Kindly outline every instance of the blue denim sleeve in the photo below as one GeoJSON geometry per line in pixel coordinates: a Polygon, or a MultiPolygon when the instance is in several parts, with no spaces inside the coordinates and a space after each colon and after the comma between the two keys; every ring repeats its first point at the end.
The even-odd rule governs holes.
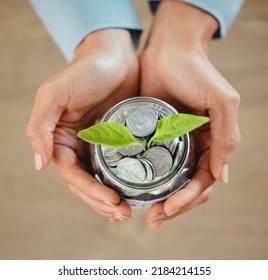
{"type": "Polygon", "coordinates": [[[128,29],[130,32],[135,45],[137,45],[142,29],[131,0],[115,0],[117,1],[106,0],[29,0],[31,4],[60,50],[68,61],[72,60],[75,49],[84,38],[89,34],[95,31],[108,28],[119,28],[128,29]]]}
{"type": "MultiPolygon", "coordinates": [[[[214,38],[217,38],[225,36],[240,10],[243,4],[244,0],[180,0],[183,2],[190,4],[199,8],[209,13],[215,17],[219,23],[219,28],[214,35],[214,38]]],[[[159,3],[162,1],[158,0],[149,0],[152,11],[155,12],[159,3]]]]}

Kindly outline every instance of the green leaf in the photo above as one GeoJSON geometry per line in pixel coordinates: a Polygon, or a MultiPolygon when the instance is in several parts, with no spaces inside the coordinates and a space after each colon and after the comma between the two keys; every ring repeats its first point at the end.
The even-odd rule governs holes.
{"type": "Polygon", "coordinates": [[[90,143],[95,144],[103,145],[118,149],[125,148],[134,145],[138,145],[142,146],[145,151],[145,148],[132,134],[130,130],[125,126],[121,124],[113,122],[104,122],[97,124],[85,129],[78,132],[78,137],[90,143]]]}
{"type": "Polygon", "coordinates": [[[147,146],[150,147],[150,145],[152,141],[159,142],[165,142],[174,140],[176,138],[201,126],[209,121],[209,117],[198,116],[189,114],[185,114],[179,113],[181,114],[176,114],[171,116],[167,116],[160,119],[157,126],[155,135],[149,141],[147,146]]]}

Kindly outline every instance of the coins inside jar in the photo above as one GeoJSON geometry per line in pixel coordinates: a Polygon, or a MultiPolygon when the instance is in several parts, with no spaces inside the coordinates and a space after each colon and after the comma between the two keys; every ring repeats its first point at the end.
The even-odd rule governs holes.
{"type": "MultiPolygon", "coordinates": [[[[134,145],[126,148],[119,149],[118,151],[121,155],[126,156],[135,156],[141,153],[143,150],[142,146],[138,145],[134,145]]],[[[145,139],[141,138],[137,139],[142,145],[143,143],[143,146],[146,146],[147,143],[145,139]]]]}
{"type": "Polygon", "coordinates": [[[126,121],[126,125],[130,130],[134,136],[140,137],[144,137],[149,135],[154,132],[155,129],[157,124],[157,118],[153,111],[144,107],[142,107],[134,110],[127,116],[126,121]]]}
{"type": "Polygon", "coordinates": [[[155,169],[156,173],[156,176],[163,176],[169,172],[172,166],[173,160],[170,152],[166,149],[162,147],[158,147],[157,146],[149,148],[144,154],[144,157],[150,161],[153,165],[155,169]]]}
{"type": "MultiPolygon", "coordinates": [[[[151,146],[145,152],[140,145],[135,145],[121,149],[114,149],[106,147],[102,147],[102,151],[103,157],[110,171],[116,175],[119,178],[127,182],[137,184],[148,184],[162,179],[170,174],[179,160],[181,155],[182,139],[179,137],[174,140],[169,142],[163,143],[152,142],[151,146]]],[[[123,112],[118,112],[110,117],[109,121],[118,122],[128,127],[134,136],[146,147],[148,142],[153,134],[155,132],[158,120],[168,114],[162,112],[160,113],[159,108],[148,108],[144,106],[137,107],[133,107],[123,112]]]]}
{"type": "Polygon", "coordinates": [[[157,124],[159,120],[166,116],[171,116],[179,113],[176,109],[163,101],[155,98],[139,96],[121,101],[107,111],[100,121],[103,122],[116,122],[126,126],[130,125],[132,129],[132,135],[147,148],[143,150],[139,147],[131,147],[123,149],[115,149],[106,147],[102,145],[90,145],[91,161],[93,174],[98,181],[116,191],[120,197],[133,207],[148,207],[160,201],[163,201],[182,188],[190,181],[195,164],[194,143],[191,135],[187,133],[171,141],[161,142],[152,141],[149,148],[148,143],[155,133],[157,124]],[[138,126],[135,123],[135,115],[143,115],[138,126]],[[144,116],[148,116],[149,120],[145,120],[144,116]],[[142,123],[144,121],[146,125],[142,123]]]}

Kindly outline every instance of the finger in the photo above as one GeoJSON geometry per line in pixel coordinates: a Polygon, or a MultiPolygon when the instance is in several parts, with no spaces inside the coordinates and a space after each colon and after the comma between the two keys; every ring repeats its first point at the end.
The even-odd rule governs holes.
{"type": "Polygon", "coordinates": [[[211,133],[210,161],[211,171],[215,179],[227,183],[228,181],[228,166],[230,155],[233,150],[239,143],[241,138],[238,126],[237,119],[237,114],[239,106],[240,100],[239,95],[232,89],[229,94],[225,92],[225,95],[220,98],[216,101],[212,105],[213,107],[209,110],[211,133]]]}
{"type": "Polygon", "coordinates": [[[158,232],[162,230],[162,226],[163,222],[162,220],[159,220],[152,223],[149,223],[150,228],[154,230],[154,231],[158,231],[158,232]]]}
{"type": "Polygon", "coordinates": [[[67,184],[73,186],[82,193],[89,198],[95,200],[105,202],[106,204],[115,205],[120,202],[120,198],[118,194],[113,190],[105,186],[100,183],[95,179],[87,172],[79,161],[74,151],[68,147],[59,145],[54,145],[54,151],[53,160],[59,171],[61,175],[67,184]]]}
{"type": "Polygon", "coordinates": [[[108,218],[109,220],[122,221],[126,221],[130,218],[131,214],[130,207],[123,202],[118,205],[114,206],[108,205],[104,202],[97,201],[92,199],[85,195],[81,192],[75,187],[71,185],[69,185],[70,191],[77,196],[82,200],[89,205],[97,212],[103,216],[108,218]]]}
{"type": "Polygon", "coordinates": [[[153,204],[153,205],[149,208],[147,216],[147,222],[150,224],[157,220],[163,219],[166,215],[164,211],[164,201],[153,204]]]}
{"type": "Polygon", "coordinates": [[[81,192],[75,187],[71,185],[68,185],[70,190],[74,195],[78,197],[100,214],[104,216],[110,218],[108,217],[113,217],[113,214],[111,209],[107,207],[105,206],[108,206],[103,203],[105,205],[101,205],[101,202],[94,201],[94,200],[88,197],[81,192]]]}
{"type": "Polygon", "coordinates": [[[37,170],[44,168],[48,165],[52,158],[53,150],[53,132],[60,117],[64,109],[67,102],[67,98],[65,95],[55,91],[54,87],[46,83],[41,86],[38,90],[33,108],[27,128],[27,135],[31,142],[33,150],[35,154],[35,165],[37,170]]]}
{"type": "Polygon", "coordinates": [[[159,202],[157,203],[152,205],[148,211],[147,219],[148,225],[149,223],[150,228],[156,231],[160,231],[162,228],[162,223],[165,218],[166,218],[166,214],[164,212],[164,202],[159,202]]]}
{"type": "Polygon", "coordinates": [[[164,204],[164,212],[168,215],[166,216],[171,216],[183,208],[192,203],[210,186],[214,183],[214,179],[210,171],[209,166],[209,150],[202,155],[199,161],[196,171],[189,183],[182,189],[177,192],[166,200],[164,204]]]}
{"type": "Polygon", "coordinates": [[[173,216],[177,212],[185,208],[185,206],[190,205],[196,201],[197,204],[199,198],[204,192],[214,181],[209,169],[208,160],[209,162],[209,151],[206,151],[200,159],[197,169],[195,174],[189,183],[182,189],[173,195],[164,202],[160,202],[151,206],[150,210],[149,208],[147,219],[148,223],[152,223],[160,219],[164,219],[168,216],[173,216]]]}
{"type": "Polygon", "coordinates": [[[153,219],[152,217],[150,221],[148,218],[148,222],[151,228],[154,230],[158,231],[162,229],[163,223],[163,222],[174,218],[182,214],[191,210],[197,206],[204,203],[209,199],[210,195],[211,195],[212,187],[210,187],[207,189],[193,202],[180,210],[172,215],[170,216],[168,216],[164,214],[156,215],[153,219]]]}
{"type": "Polygon", "coordinates": [[[197,206],[204,203],[208,201],[211,195],[212,189],[212,187],[210,187],[206,189],[198,198],[188,205],[180,209],[182,210],[178,211],[171,216],[166,216],[168,217],[164,220],[168,220],[173,218],[177,216],[187,212],[191,210],[197,206]]]}
{"type": "Polygon", "coordinates": [[[87,204],[94,210],[100,214],[101,215],[105,217],[109,218],[113,217],[113,213],[110,211],[111,212],[106,211],[103,209],[101,209],[101,206],[96,204],[95,201],[86,196],[82,193],[79,191],[74,187],[70,185],[69,184],[69,188],[72,193],[87,204]]]}
{"type": "Polygon", "coordinates": [[[191,210],[192,209],[198,205],[206,202],[209,198],[211,194],[212,188],[210,187],[204,191],[200,196],[191,203],[188,205],[182,208],[171,216],[167,216],[164,211],[164,202],[162,202],[152,205],[148,212],[147,221],[150,225],[157,223],[155,222],[160,222],[166,220],[172,219],[176,216],[184,213],[191,210]]]}

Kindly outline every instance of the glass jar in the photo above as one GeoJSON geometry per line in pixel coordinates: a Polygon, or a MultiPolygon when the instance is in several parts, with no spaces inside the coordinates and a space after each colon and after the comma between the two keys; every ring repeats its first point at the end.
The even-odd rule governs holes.
{"type": "MultiPolygon", "coordinates": [[[[152,143],[151,147],[161,147],[167,150],[172,157],[172,165],[167,173],[156,176],[157,174],[153,176],[150,170],[154,168],[148,167],[148,158],[144,163],[144,150],[136,155],[126,155],[118,150],[99,145],[90,145],[91,165],[96,179],[103,184],[113,189],[119,194],[121,198],[125,200],[133,207],[147,207],[157,202],[164,200],[182,188],[189,181],[193,171],[194,165],[194,146],[193,137],[187,133],[169,142],[163,143],[152,143]],[[118,176],[117,168],[118,162],[125,158],[133,158],[141,162],[148,174],[150,180],[144,180],[144,182],[129,180],[126,177],[118,176]]],[[[100,122],[117,122],[126,125],[127,119],[131,112],[138,108],[148,110],[154,114],[158,120],[163,117],[179,113],[173,107],[159,99],[148,97],[135,97],[124,100],[112,107],[102,118],[100,122]]],[[[154,131],[151,134],[143,137],[143,141],[148,142],[154,131]]],[[[122,160],[120,165],[124,164],[122,160]]],[[[133,170],[134,174],[137,171],[133,170]]]]}

